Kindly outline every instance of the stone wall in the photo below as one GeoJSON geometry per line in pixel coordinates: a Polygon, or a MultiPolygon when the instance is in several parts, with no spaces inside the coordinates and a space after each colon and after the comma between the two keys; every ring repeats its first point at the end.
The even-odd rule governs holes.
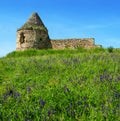
{"type": "Polygon", "coordinates": [[[35,37],[36,33],[34,31],[28,30],[19,30],[18,32],[17,30],[17,35],[16,46],[16,50],[24,50],[28,48],[32,48],[34,45],[35,37]],[[23,33],[23,37],[24,36],[22,41],[21,39],[21,33],[23,33]]]}
{"type": "Polygon", "coordinates": [[[51,40],[52,48],[55,49],[67,49],[65,48],[74,49],[80,47],[85,47],[83,48],[89,49],[97,47],[94,42],[95,39],[93,38],[83,38],[81,39],[65,39],[59,40],[61,39],[55,40],[51,40]]]}
{"type": "Polygon", "coordinates": [[[47,33],[47,32],[42,30],[42,31],[38,29],[39,30],[35,29],[37,30],[21,30],[17,31],[17,35],[16,46],[16,50],[24,50],[32,48],[41,49],[53,48],[52,47],[48,34],[47,33]]]}
{"type": "Polygon", "coordinates": [[[99,45],[95,45],[94,41],[96,40],[94,38],[90,38],[74,39],[61,39],[51,40],[48,38],[50,37],[46,35],[48,34],[43,33],[43,30],[42,33],[42,38],[41,36],[41,32],[37,30],[38,31],[25,30],[21,30],[17,32],[17,41],[16,46],[17,46],[16,50],[25,50],[30,48],[43,49],[51,48],[54,49],[75,49],[79,47],[82,47],[88,49],[99,47],[100,47],[99,45]]]}

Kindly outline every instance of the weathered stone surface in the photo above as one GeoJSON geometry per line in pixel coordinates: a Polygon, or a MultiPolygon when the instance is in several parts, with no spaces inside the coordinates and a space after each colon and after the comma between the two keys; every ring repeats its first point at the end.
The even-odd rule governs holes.
{"type": "Polygon", "coordinates": [[[41,26],[45,27],[42,21],[37,13],[33,13],[32,15],[26,23],[25,25],[34,25],[41,26]]]}
{"type": "Polygon", "coordinates": [[[31,17],[29,19],[22,27],[17,30],[17,35],[16,46],[16,50],[23,50],[31,48],[41,49],[45,49],[50,48],[52,47],[49,37],[47,28],[44,25],[42,21],[38,15],[37,13],[33,13],[31,17]]]}
{"type": "Polygon", "coordinates": [[[79,47],[83,47],[87,49],[96,48],[94,47],[99,47],[101,46],[96,46],[94,43],[94,38],[87,38],[71,39],[62,39],[54,40],[50,40],[48,33],[48,31],[47,29],[40,18],[37,13],[33,13],[31,17],[29,19],[22,27],[17,30],[17,35],[16,46],[16,50],[23,50],[31,48],[42,49],[46,49],[50,48],[57,49],[63,49],[67,48],[74,49],[79,47]]]}
{"type": "Polygon", "coordinates": [[[96,47],[94,43],[94,38],[83,38],[79,39],[65,39],[61,40],[63,39],[59,40],[61,39],[57,40],[51,40],[52,48],[55,49],[63,49],[67,48],[74,49],[79,47],[83,47],[87,49],[90,49],[96,47]]]}

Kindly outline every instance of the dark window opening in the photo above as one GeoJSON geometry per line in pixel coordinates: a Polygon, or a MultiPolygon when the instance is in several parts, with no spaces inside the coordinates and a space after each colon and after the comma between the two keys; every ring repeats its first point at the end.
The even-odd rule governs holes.
{"type": "Polygon", "coordinates": [[[42,38],[38,39],[41,41],[42,41],[42,38]]]}
{"type": "Polygon", "coordinates": [[[25,37],[23,32],[21,33],[20,34],[20,44],[23,44],[25,41],[25,37]]]}

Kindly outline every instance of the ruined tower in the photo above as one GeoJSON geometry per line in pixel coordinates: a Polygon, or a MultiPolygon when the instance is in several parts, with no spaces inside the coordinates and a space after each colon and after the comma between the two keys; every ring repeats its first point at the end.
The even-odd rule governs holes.
{"type": "Polygon", "coordinates": [[[16,46],[16,50],[24,50],[32,48],[41,49],[53,48],[52,47],[51,42],[49,37],[47,28],[45,26],[40,18],[37,13],[33,13],[31,17],[28,20],[22,27],[17,30],[17,35],[16,46]]]}

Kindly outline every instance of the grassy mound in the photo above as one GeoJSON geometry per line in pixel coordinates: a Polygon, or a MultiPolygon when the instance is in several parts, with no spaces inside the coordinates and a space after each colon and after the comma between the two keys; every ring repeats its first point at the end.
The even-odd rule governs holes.
{"type": "Polygon", "coordinates": [[[83,50],[79,49],[77,50],[29,50],[22,52],[13,52],[8,54],[7,57],[0,59],[0,120],[5,121],[9,120],[14,121],[19,121],[23,120],[28,121],[75,121],[112,121],[120,121],[120,55],[117,49],[112,52],[112,53],[107,51],[107,49],[99,50],[83,50]]]}

